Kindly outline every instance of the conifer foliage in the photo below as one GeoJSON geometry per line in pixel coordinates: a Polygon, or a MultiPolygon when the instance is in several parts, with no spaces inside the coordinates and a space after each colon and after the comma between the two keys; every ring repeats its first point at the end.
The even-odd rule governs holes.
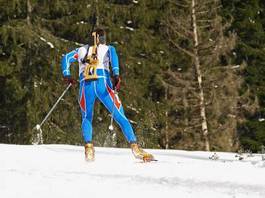
{"type": "Polygon", "coordinates": [[[265,22],[264,18],[265,14],[265,2],[261,0],[231,1],[223,0],[224,10],[224,17],[227,19],[232,19],[233,21],[231,28],[239,37],[234,53],[235,57],[235,64],[245,62],[247,66],[244,71],[243,75],[244,79],[244,85],[241,92],[245,93],[247,91],[249,96],[247,101],[242,101],[242,106],[245,107],[250,105],[248,104],[254,104],[242,111],[246,118],[245,122],[241,123],[238,130],[240,141],[244,149],[249,149],[253,151],[260,151],[265,144],[265,113],[264,109],[265,107],[264,86],[265,82],[264,75],[265,74],[264,59],[265,31],[264,33],[265,22]]]}
{"type": "Polygon", "coordinates": [[[224,36],[224,31],[227,24],[224,24],[220,15],[222,8],[221,2],[217,0],[208,1],[192,0],[181,0],[171,3],[169,17],[165,21],[166,30],[168,39],[174,49],[182,53],[185,59],[190,61],[186,61],[186,68],[183,72],[179,63],[179,69],[170,69],[169,73],[175,76],[168,83],[175,94],[175,96],[179,102],[179,107],[185,113],[180,119],[175,117],[176,120],[184,120],[180,123],[183,127],[179,129],[180,136],[179,141],[188,142],[184,139],[190,139],[189,146],[199,147],[206,150],[215,149],[220,149],[225,150],[236,149],[238,145],[236,132],[237,124],[237,113],[238,92],[241,82],[241,78],[237,72],[237,66],[232,65],[229,55],[234,47],[236,38],[231,32],[224,36]],[[180,85],[172,86],[172,82],[180,85]],[[182,85],[178,84],[182,81],[182,85]]]}
{"type": "MultiPolygon", "coordinates": [[[[0,0],[0,142],[29,144],[36,131],[32,128],[41,121],[65,88],[60,69],[60,61],[64,54],[89,42],[89,34],[92,30],[94,17],[96,17],[96,26],[105,28],[107,33],[107,42],[115,46],[119,54],[122,79],[122,87],[119,95],[124,105],[126,114],[129,118],[143,147],[219,150],[235,150],[241,146],[257,151],[261,145],[265,145],[264,126],[264,81],[264,24],[264,2],[260,0],[237,1],[215,0],[136,0],[53,0],[0,0]]],[[[78,103],[78,85],[68,92],[47,121],[42,127],[44,143],[58,143],[83,144],[80,127],[81,119],[78,103]]],[[[94,142],[100,146],[128,146],[117,125],[113,134],[108,129],[110,115],[103,106],[96,102],[94,117],[94,142]]],[[[71,69],[73,78],[78,78],[78,66],[76,63],[71,69]]]]}

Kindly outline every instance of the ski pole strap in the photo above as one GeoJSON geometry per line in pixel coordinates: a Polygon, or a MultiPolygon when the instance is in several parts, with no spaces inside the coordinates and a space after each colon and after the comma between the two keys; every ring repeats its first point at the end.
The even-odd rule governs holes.
{"type": "Polygon", "coordinates": [[[56,102],[48,113],[43,120],[40,125],[40,128],[48,118],[52,112],[58,104],[68,90],[72,85],[72,83],[70,83],[63,92],[56,102]]]}

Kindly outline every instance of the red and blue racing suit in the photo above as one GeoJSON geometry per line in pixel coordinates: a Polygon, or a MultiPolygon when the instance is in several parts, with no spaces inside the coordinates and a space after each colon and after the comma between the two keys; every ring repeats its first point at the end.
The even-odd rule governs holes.
{"type": "Polygon", "coordinates": [[[109,68],[111,64],[112,73],[115,75],[119,75],[119,63],[117,54],[115,48],[112,46],[101,44],[97,46],[97,51],[98,59],[99,63],[97,67],[97,71],[98,79],[91,81],[84,80],[83,73],[86,65],[83,60],[87,55],[91,55],[92,51],[92,47],[89,48],[88,45],[78,48],[66,54],[62,59],[62,71],[64,77],[71,77],[70,69],[71,63],[75,62],[79,62],[79,77],[80,81],[79,102],[80,107],[82,115],[82,130],[83,136],[85,143],[91,142],[92,140],[93,129],[92,125],[94,105],[96,99],[100,100],[108,110],[111,114],[113,110],[113,117],[120,127],[122,131],[128,142],[132,143],[136,141],[136,137],[134,133],[133,129],[130,123],[126,117],[121,103],[118,97],[114,92],[110,76],[110,70],[109,68]]]}

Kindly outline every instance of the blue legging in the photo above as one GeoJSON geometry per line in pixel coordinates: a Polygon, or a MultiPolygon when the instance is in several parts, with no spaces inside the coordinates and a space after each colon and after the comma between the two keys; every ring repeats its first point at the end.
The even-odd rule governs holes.
{"type": "Polygon", "coordinates": [[[82,115],[82,130],[83,136],[85,143],[92,141],[92,137],[93,129],[92,125],[94,105],[96,99],[98,98],[104,105],[111,114],[114,108],[113,116],[115,120],[121,128],[123,133],[126,138],[128,142],[136,142],[136,137],[130,123],[126,117],[121,103],[117,95],[116,97],[112,88],[112,84],[110,80],[109,73],[105,70],[101,76],[97,80],[91,81],[86,81],[82,80],[82,75],[80,78],[80,92],[79,97],[80,95],[79,102],[80,106],[82,115]],[[114,100],[115,96],[115,104],[113,107],[114,100]]]}

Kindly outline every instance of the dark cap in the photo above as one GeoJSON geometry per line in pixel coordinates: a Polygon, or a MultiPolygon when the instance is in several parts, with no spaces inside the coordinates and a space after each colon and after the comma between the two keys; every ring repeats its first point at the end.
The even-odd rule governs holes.
{"type": "Polygon", "coordinates": [[[105,30],[101,29],[102,28],[98,28],[95,30],[97,37],[98,35],[99,43],[101,44],[105,44],[106,42],[106,35],[104,34],[106,34],[105,30]]]}

